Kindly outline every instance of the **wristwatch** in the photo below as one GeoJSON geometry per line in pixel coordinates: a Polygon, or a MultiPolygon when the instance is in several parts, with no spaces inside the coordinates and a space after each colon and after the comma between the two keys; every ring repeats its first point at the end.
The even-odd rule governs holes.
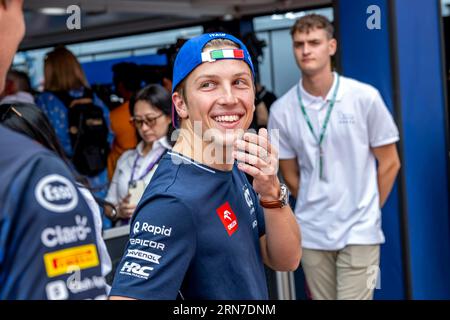
{"type": "Polygon", "coordinates": [[[113,222],[114,221],[117,219],[118,212],[114,205],[111,205],[111,214],[110,218],[113,222]]]}
{"type": "Polygon", "coordinates": [[[282,208],[288,205],[289,203],[289,191],[286,185],[284,184],[280,184],[280,197],[278,200],[270,201],[265,201],[260,199],[260,204],[263,208],[272,209],[278,208],[282,208]]]}

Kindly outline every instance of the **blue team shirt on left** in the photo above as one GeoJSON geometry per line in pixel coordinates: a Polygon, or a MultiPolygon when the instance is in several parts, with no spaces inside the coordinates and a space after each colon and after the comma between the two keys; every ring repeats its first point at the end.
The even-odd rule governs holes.
{"type": "Polygon", "coordinates": [[[0,126],[0,299],[50,299],[55,300],[105,298],[105,281],[101,274],[100,262],[96,242],[93,218],[89,208],[76,188],[70,172],[60,159],[34,142],[18,134],[0,126]]]}

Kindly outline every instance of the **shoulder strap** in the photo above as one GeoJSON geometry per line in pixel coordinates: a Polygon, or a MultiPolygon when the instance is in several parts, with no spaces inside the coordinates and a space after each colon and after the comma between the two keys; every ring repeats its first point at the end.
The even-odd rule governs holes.
{"type": "Polygon", "coordinates": [[[53,94],[62,101],[66,108],[70,108],[71,105],[74,100],[86,99],[86,98],[94,100],[94,95],[92,91],[92,90],[85,88],[82,96],[76,98],[71,96],[68,91],[48,91],[53,94]]]}
{"type": "Polygon", "coordinates": [[[64,107],[69,108],[70,105],[74,99],[67,91],[51,91],[49,92],[53,94],[66,106],[64,107]]]}

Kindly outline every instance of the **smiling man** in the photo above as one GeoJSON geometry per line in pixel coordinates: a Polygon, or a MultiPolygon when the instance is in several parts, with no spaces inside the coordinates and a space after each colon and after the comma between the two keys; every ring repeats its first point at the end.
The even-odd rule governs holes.
{"type": "Polygon", "coordinates": [[[297,268],[301,255],[300,231],[293,214],[287,203],[287,188],[279,182],[277,176],[277,150],[269,143],[266,129],[258,134],[244,133],[250,124],[253,116],[255,95],[253,66],[248,51],[239,39],[229,35],[220,33],[202,35],[187,42],[181,49],[175,61],[173,82],[174,126],[182,128],[173,151],[164,156],[134,215],[131,225],[130,240],[116,274],[111,293],[112,298],[161,299],[267,299],[268,295],[263,263],[276,270],[293,270],[297,268]],[[253,187],[248,183],[244,172],[254,176],[253,187]]]}

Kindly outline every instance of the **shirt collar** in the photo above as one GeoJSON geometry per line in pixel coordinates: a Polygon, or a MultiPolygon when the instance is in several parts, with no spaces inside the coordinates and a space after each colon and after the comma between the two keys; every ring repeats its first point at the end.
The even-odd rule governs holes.
{"type": "MultiPolygon", "coordinates": [[[[171,149],[171,147],[168,142],[166,136],[163,137],[157,140],[153,143],[153,146],[150,152],[163,148],[167,149],[171,149]]],[[[143,156],[144,141],[140,141],[136,147],[136,150],[140,156],[143,156]]]]}
{"type": "MultiPolygon", "coordinates": [[[[322,106],[324,104],[325,100],[321,97],[317,97],[312,95],[305,90],[302,83],[302,79],[301,78],[299,83],[300,87],[300,91],[302,96],[302,100],[306,108],[307,107],[311,107],[312,104],[318,103],[322,106]]],[[[337,84],[338,73],[334,72],[333,71],[334,77],[333,84],[326,97],[326,101],[331,101],[335,88],[337,84]]],[[[344,92],[342,84],[342,76],[341,78],[340,85],[337,93],[336,100],[337,101],[338,101],[342,100],[343,92],[344,92]]]]}

